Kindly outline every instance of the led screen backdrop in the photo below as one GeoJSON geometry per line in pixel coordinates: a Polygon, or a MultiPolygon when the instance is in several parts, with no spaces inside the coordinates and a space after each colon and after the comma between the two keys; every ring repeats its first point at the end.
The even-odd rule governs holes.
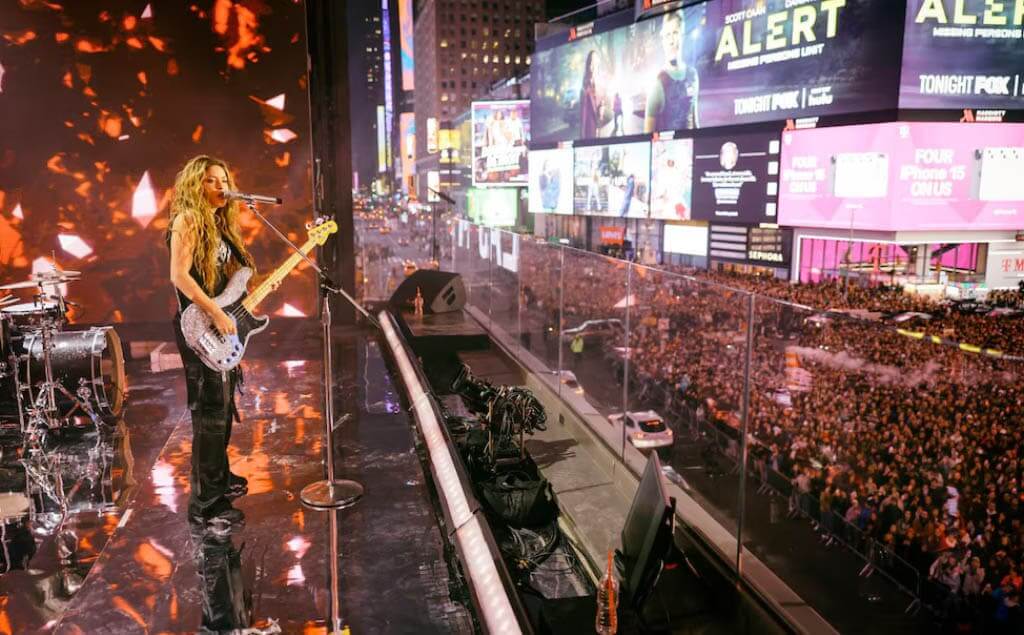
{"type": "MultiPolygon", "coordinates": [[[[234,2],[223,0],[183,3],[169,0],[161,2],[7,2],[2,12],[0,66],[0,278],[3,283],[24,279],[35,269],[49,266],[51,251],[62,268],[83,271],[82,281],[68,285],[70,298],[78,304],[71,317],[81,323],[168,321],[174,305],[164,238],[173,177],[188,158],[203,153],[222,157],[232,165],[239,189],[281,196],[286,205],[274,209],[273,220],[297,242],[305,241],[304,222],[310,219],[308,118],[305,69],[304,16],[302,4],[234,2]]],[[[268,313],[307,314],[315,309],[314,281],[307,271],[296,271],[261,308],[268,313]]],[[[243,233],[264,273],[286,258],[286,249],[255,218],[243,214],[243,233]]]]}
{"type": "Polygon", "coordinates": [[[700,220],[735,222],[747,224],[776,223],[779,167],[779,132],[716,135],[698,138],[695,142],[694,156],[693,211],[692,218],[700,220]]]}
{"type": "Polygon", "coordinates": [[[531,69],[533,139],[538,142],[552,142],[780,120],[789,118],[896,109],[900,67],[892,62],[900,55],[903,12],[892,0],[807,0],[712,0],[625,26],[603,20],[538,41],[531,69]]]}
{"type": "Polygon", "coordinates": [[[573,152],[571,147],[529,151],[529,213],[573,214],[573,152]]]}
{"type": "Polygon", "coordinates": [[[931,0],[908,0],[900,97],[900,108],[943,109],[980,108],[1019,109],[1024,107],[1024,3],[1014,1],[960,0],[956,3],[931,0]]]}
{"type": "Polygon", "coordinates": [[[472,146],[473,182],[474,186],[522,186],[527,184],[527,148],[530,138],[529,102],[525,100],[490,102],[473,102],[471,109],[473,140],[472,146]]]}
{"type": "Polygon", "coordinates": [[[574,148],[574,210],[575,214],[634,218],[646,218],[648,213],[650,164],[650,142],[636,142],[614,145],[603,145],[574,148]]]}
{"type": "Polygon", "coordinates": [[[901,231],[906,230],[1024,229],[1024,124],[891,123],[783,132],[779,223],[790,226],[901,231]]]}

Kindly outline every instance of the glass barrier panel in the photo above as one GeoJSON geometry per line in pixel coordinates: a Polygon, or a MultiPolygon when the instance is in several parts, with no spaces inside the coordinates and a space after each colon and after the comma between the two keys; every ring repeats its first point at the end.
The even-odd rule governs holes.
{"type": "Polygon", "coordinates": [[[922,334],[986,341],[1000,329],[994,317],[964,314],[893,287],[862,288],[840,281],[798,286],[766,285],[766,291],[789,301],[759,297],[756,311],[751,403],[751,444],[744,540],[749,556],[771,564],[773,570],[840,631],[853,629],[868,616],[883,616],[894,631],[927,630],[928,620],[943,619],[962,609],[969,616],[982,594],[975,588],[967,598],[960,587],[972,557],[989,563],[1003,535],[1013,531],[1013,521],[988,512],[988,502],[1013,504],[1001,498],[1021,442],[1021,430],[1002,426],[1020,411],[1010,377],[1020,371],[1015,364],[923,339],[922,334]],[[829,569],[829,594],[820,593],[821,577],[801,564],[809,560],[829,569]]]}
{"type": "Polygon", "coordinates": [[[562,314],[560,386],[564,400],[579,400],[582,405],[596,411],[595,431],[617,454],[621,453],[623,422],[623,382],[627,354],[625,324],[627,300],[627,278],[628,266],[626,262],[564,247],[562,271],[563,310],[562,314]]]}
{"type": "Polygon", "coordinates": [[[506,335],[508,344],[517,349],[520,345],[520,305],[521,301],[520,268],[521,235],[512,232],[494,229],[491,233],[490,258],[491,263],[490,306],[491,328],[506,335]]]}
{"type": "Polygon", "coordinates": [[[519,317],[521,346],[553,374],[557,371],[559,358],[559,333],[561,318],[562,261],[562,248],[521,236],[519,244],[519,274],[521,293],[519,317]]]}

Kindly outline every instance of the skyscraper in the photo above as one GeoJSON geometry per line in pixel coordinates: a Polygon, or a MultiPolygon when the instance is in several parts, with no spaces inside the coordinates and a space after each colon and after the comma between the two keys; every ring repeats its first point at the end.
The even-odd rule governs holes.
{"type": "Polygon", "coordinates": [[[425,198],[428,173],[442,170],[438,139],[450,125],[450,121],[467,110],[473,99],[486,93],[493,83],[528,72],[533,50],[534,23],[544,20],[544,0],[418,0],[415,20],[416,148],[416,169],[419,196],[425,198]]]}

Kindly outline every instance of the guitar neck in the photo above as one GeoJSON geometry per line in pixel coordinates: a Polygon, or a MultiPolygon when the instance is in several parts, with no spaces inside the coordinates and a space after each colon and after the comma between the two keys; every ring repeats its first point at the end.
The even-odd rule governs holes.
{"type": "MultiPolygon", "coordinates": [[[[256,308],[266,297],[303,259],[299,254],[294,253],[287,259],[243,300],[242,305],[252,314],[256,308]]],[[[308,240],[300,249],[302,255],[307,255],[316,245],[315,240],[308,240]]]]}

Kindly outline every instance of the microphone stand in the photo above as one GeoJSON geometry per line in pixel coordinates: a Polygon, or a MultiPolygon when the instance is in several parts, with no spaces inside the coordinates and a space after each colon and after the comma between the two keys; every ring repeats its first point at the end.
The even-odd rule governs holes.
{"type": "Polygon", "coordinates": [[[328,294],[334,293],[342,296],[364,316],[370,323],[380,329],[379,323],[357,302],[347,293],[335,284],[315,262],[309,258],[265,217],[258,211],[255,200],[245,199],[250,210],[317,273],[322,304],[321,318],[324,352],[323,358],[325,402],[324,417],[327,478],[307,485],[301,492],[300,499],[308,506],[321,509],[340,509],[352,506],[363,496],[364,488],[360,483],[346,479],[337,479],[335,475],[334,454],[334,430],[337,425],[334,415],[333,384],[333,367],[330,304],[328,294]]]}

